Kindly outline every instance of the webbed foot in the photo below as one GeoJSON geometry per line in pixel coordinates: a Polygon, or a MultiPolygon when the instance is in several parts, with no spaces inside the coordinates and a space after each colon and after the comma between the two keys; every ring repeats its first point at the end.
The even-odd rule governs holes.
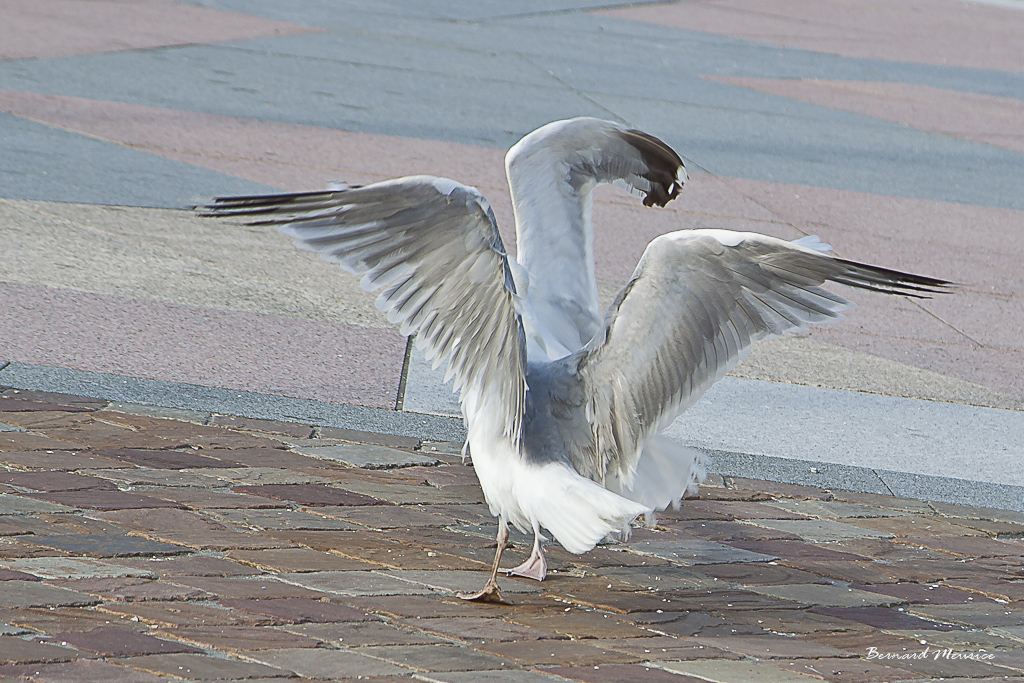
{"type": "Polygon", "coordinates": [[[546,576],[547,565],[543,553],[531,555],[524,563],[513,568],[499,570],[509,576],[513,575],[533,579],[539,581],[543,581],[546,576]]]}
{"type": "Polygon", "coordinates": [[[493,578],[487,582],[481,591],[473,594],[467,594],[461,593],[457,596],[463,600],[470,601],[481,602],[495,604],[512,605],[514,603],[504,598],[496,581],[493,578]]]}
{"type": "Polygon", "coordinates": [[[533,548],[530,556],[526,561],[514,568],[499,570],[504,572],[508,575],[515,575],[533,579],[539,581],[543,581],[546,576],[547,566],[546,558],[541,543],[542,537],[538,528],[534,529],[535,536],[533,548]]]}

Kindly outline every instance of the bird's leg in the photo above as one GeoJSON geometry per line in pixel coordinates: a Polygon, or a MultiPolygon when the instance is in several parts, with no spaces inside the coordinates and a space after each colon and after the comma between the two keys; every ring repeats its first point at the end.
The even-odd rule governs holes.
{"type": "Polygon", "coordinates": [[[541,544],[542,536],[538,527],[534,527],[535,540],[532,552],[529,558],[523,563],[514,568],[502,570],[508,575],[516,575],[541,581],[545,579],[547,569],[546,558],[541,544]]]}
{"type": "Polygon", "coordinates": [[[482,590],[474,594],[459,594],[460,598],[469,601],[475,601],[510,605],[514,603],[502,597],[496,578],[501,556],[507,542],[508,536],[507,522],[500,518],[497,539],[497,547],[489,579],[482,590]]]}

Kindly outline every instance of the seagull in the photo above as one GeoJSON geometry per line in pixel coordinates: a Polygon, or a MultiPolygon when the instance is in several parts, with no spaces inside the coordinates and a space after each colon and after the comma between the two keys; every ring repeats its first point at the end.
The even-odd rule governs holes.
{"type": "Polygon", "coordinates": [[[946,290],[953,283],[836,258],[815,236],[789,241],[754,233],[715,229],[679,230],[651,240],[631,277],[602,316],[595,275],[591,193],[599,183],[616,183],[643,197],[643,205],[663,207],[678,196],[688,178],[682,158],[658,137],[607,120],[577,118],[550,123],[526,135],[507,152],[505,163],[515,218],[517,258],[506,253],[490,204],[477,189],[446,178],[421,175],[317,192],[220,198],[196,209],[204,216],[241,217],[250,225],[271,225],[294,239],[295,245],[362,277],[361,287],[377,294],[376,305],[405,336],[416,335],[435,368],[446,362],[445,381],[454,380],[468,434],[467,445],[489,509],[498,518],[497,549],[485,588],[464,599],[508,604],[496,582],[510,524],[535,536],[530,558],[504,573],[543,580],[548,569],[541,543],[545,529],[570,553],[583,554],[607,537],[627,533],[632,522],[678,504],[706,476],[700,453],[661,436],[663,430],[748,354],[754,341],[805,330],[809,324],[840,320],[852,303],[822,286],[828,282],[878,292],[919,297],[946,290]]]}

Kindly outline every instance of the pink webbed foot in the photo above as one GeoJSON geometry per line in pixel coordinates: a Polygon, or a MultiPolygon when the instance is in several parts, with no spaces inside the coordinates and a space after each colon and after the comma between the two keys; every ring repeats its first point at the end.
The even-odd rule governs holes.
{"type": "Polygon", "coordinates": [[[543,581],[546,576],[547,566],[545,555],[538,539],[535,543],[531,556],[523,563],[513,568],[500,570],[510,576],[513,575],[534,579],[538,581],[543,581]]]}

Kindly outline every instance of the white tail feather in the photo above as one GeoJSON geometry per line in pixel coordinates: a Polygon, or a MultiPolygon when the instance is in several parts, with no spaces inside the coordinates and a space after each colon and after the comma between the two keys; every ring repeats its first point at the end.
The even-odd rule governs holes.
{"type": "Polygon", "coordinates": [[[622,497],[581,476],[565,464],[551,463],[540,467],[525,467],[520,470],[515,485],[515,491],[520,508],[535,515],[537,519],[567,551],[576,554],[587,552],[609,534],[624,531],[636,517],[650,513],[651,508],[622,497]]]}
{"type": "Polygon", "coordinates": [[[702,452],[682,445],[666,437],[658,435],[652,438],[645,444],[631,483],[627,486],[619,480],[605,482],[609,489],[624,497],[655,510],[664,510],[669,506],[678,507],[680,499],[688,493],[696,491],[697,485],[707,477],[702,452]]]}
{"type": "Polygon", "coordinates": [[[621,496],[580,475],[567,463],[556,462],[536,463],[524,458],[513,443],[503,435],[500,414],[488,406],[493,395],[471,387],[462,396],[463,411],[467,418],[469,443],[475,470],[492,514],[524,531],[530,531],[537,524],[546,528],[567,551],[577,554],[587,552],[608,535],[626,530],[634,518],[652,513],[652,508],[621,496]]]}

